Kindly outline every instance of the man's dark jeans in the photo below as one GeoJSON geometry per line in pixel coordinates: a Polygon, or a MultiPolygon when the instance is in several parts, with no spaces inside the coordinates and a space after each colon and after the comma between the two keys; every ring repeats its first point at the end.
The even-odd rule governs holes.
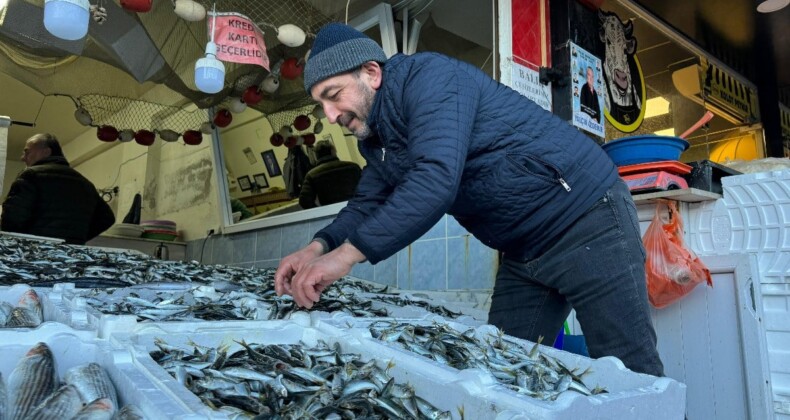
{"type": "Polygon", "coordinates": [[[641,240],[636,209],[627,186],[619,180],[543,254],[534,260],[519,262],[504,258],[499,268],[488,321],[513,336],[536,342],[542,335],[544,344],[551,345],[573,307],[581,325],[591,357],[616,356],[631,370],[663,377],[663,366],[656,349],[656,335],[651,322],[645,279],[645,252],[641,240]]]}

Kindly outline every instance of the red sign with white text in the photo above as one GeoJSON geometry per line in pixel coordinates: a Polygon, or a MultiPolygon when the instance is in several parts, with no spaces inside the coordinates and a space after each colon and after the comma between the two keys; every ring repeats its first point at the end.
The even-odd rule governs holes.
{"type": "Polygon", "coordinates": [[[209,26],[209,34],[212,30],[216,21],[216,31],[214,35],[214,41],[217,46],[217,58],[222,61],[258,65],[269,71],[269,61],[262,31],[247,17],[237,13],[217,13],[215,17],[210,15],[207,19],[209,26]]]}

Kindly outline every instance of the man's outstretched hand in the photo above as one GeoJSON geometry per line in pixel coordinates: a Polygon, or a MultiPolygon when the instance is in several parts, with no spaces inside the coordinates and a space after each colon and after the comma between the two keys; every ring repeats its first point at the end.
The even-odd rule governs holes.
{"type": "Polygon", "coordinates": [[[292,295],[297,305],[309,309],[318,301],[323,290],[338,279],[348,274],[355,263],[365,261],[365,256],[355,247],[349,243],[345,243],[336,249],[322,256],[322,246],[317,242],[313,242],[301,250],[287,256],[282,260],[275,274],[275,290],[278,295],[287,294],[292,295]]]}

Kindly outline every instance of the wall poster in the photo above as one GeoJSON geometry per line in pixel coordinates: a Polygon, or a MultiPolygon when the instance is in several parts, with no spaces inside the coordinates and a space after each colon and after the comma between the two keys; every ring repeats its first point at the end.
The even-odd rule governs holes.
{"type": "Polygon", "coordinates": [[[603,112],[604,107],[603,88],[602,65],[601,60],[597,57],[573,43],[570,43],[571,49],[571,69],[573,125],[600,137],[604,137],[603,112]]]}

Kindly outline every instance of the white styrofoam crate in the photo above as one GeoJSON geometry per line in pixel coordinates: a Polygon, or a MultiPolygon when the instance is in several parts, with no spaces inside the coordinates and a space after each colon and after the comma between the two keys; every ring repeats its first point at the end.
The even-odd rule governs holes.
{"type": "MultiPolygon", "coordinates": [[[[685,408],[685,385],[671,378],[660,378],[633,372],[625,368],[618,358],[606,357],[595,360],[545,346],[540,346],[541,352],[558,360],[570,369],[580,372],[590,370],[582,379],[589,390],[599,386],[609,391],[604,394],[587,396],[571,391],[563,393],[554,401],[543,401],[518,394],[496,381],[490,374],[479,369],[460,370],[425,359],[446,374],[462,378],[469,384],[465,388],[477,390],[477,395],[490,403],[511,411],[522,413],[526,418],[553,419],[583,418],[590,419],[629,418],[682,419],[685,408]]],[[[314,325],[320,330],[337,334],[346,331],[360,340],[390,347],[392,352],[400,355],[397,360],[423,357],[397,346],[373,339],[368,328],[371,323],[387,319],[353,317],[343,314],[333,314],[329,317],[314,317],[314,325]]],[[[433,316],[422,320],[404,319],[395,321],[428,325],[442,322],[460,333],[474,328],[476,337],[483,342],[494,340],[499,332],[492,324],[474,327],[433,316]]],[[[512,341],[530,350],[535,343],[511,337],[512,341]]]]}
{"type": "Polygon", "coordinates": [[[768,347],[768,354],[774,399],[774,409],[778,419],[780,414],[790,420],[790,324],[790,288],[790,284],[762,284],[761,289],[763,304],[764,323],[766,331],[766,339],[768,347]]]}
{"type": "MultiPolygon", "coordinates": [[[[411,384],[418,395],[441,410],[449,411],[455,419],[460,418],[457,408],[462,407],[466,418],[484,419],[527,419],[528,417],[475,396],[478,387],[474,382],[424,360],[397,352],[386,346],[366,340],[362,341],[341,331],[327,331],[316,329],[296,320],[277,320],[263,322],[254,328],[219,321],[205,324],[197,333],[186,327],[180,332],[175,331],[176,326],[167,330],[157,330],[155,326],[132,334],[113,335],[110,340],[119,345],[124,345],[132,351],[135,362],[193,411],[201,413],[211,418],[224,419],[233,417],[233,413],[221,410],[211,410],[200,401],[198,397],[181,385],[149,356],[149,352],[157,349],[154,343],[156,339],[163,339],[168,345],[186,347],[193,343],[203,346],[218,347],[222,345],[230,345],[229,353],[242,348],[236,341],[244,340],[249,344],[295,344],[314,345],[321,339],[332,347],[337,343],[343,352],[359,354],[362,361],[376,360],[382,368],[394,361],[388,372],[397,382],[411,384]]],[[[309,324],[311,316],[306,316],[301,319],[309,324]]]]}
{"type": "Polygon", "coordinates": [[[689,216],[686,225],[690,247],[700,255],[724,255],[746,252],[756,254],[763,283],[790,283],[790,171],[768,172],[722,177],[723,198],[715,201],[689,204],[689,216]]]}
{"type": "Polygon", "coordinates": [[[160,387],[147,376],[145,372],[130,363],[128,352],[111,348],[107,342],[96,340],[91,332],[74,330],[65,325],[47,322],[35,330],[26,331],[10,330],[0,330],[0,370],[4,378],[9,378],[18,362],[30,348],[39,342],[44,342],[49,346],[53,354],[59,377],[63,378],[64,374],[69,368],[86,363],[95,362],[102,366],[107,372],[116,389],[120,406],[131,404],[139,407],[148,420],[184,420],[201,418],[193,414],[179,401],[169,396],[166,389],[160,387]]]}
{"type": "MultiPolygon", "coordinates": [[[[38,296],[42,306],[43,314],[42,325],[53,322],[68,324],[70,319],[68,312],[62,301],[62,297],[63,293],[69,293],[74,290],[73,284],[67,283],[63,284],[57,284],[51,288],[33,288],[26,284],[17,284],[10,286],[0,286],[0,301],[4,301],[16,306],[21,296],[29,290],[33,289],[38,296]]],[[[11,328],[9,329],[22,331],[32,329],[30,328],[11,328]]]]}
{"type": "Polygon", "coordinates": [[[702,261],[711,271],[714,286],[699,285],[680,300],[664,308],[652,310],[652,320],[658,339],[657,348],[665,369],[665,375],[685,383],[687,387],[687,415],[689,419],[741,420],[746,419],[772,419],[773,415],[769,356],[756,258],[752,255],[702,256],[702,261]]]}
{"type": "MultiPolygon", "coordinates": [[[[85,294],[87,290],[71,288],[62,294],[62,303],[54,307],[57,313],[57,317],[67,324],[75,328],[95,331],[99,339],[107,339],[114,333],[128,333],[143,329],[154,324],[166,329],[168,325],[185,324],[180,327],[173,327],[180,331],[183,328],[198,328],[209,321],[198,320],[190,321],[138,321],[136,315],[127,314],[121,315],[107,314],[103,313],[89,304],[86,299],[85,294]]],[[[119,299],[134,293],[142,298],[149,298],[158,292],[172,293],[173,298],[196,286],[190,283],[149,283],[116,289],[107,298],[119,299]]],[[[250,326],[260,321],[233,320],[235,321],[224,321],[231,324],[238,323],[251,323],[250,326]]]]}

